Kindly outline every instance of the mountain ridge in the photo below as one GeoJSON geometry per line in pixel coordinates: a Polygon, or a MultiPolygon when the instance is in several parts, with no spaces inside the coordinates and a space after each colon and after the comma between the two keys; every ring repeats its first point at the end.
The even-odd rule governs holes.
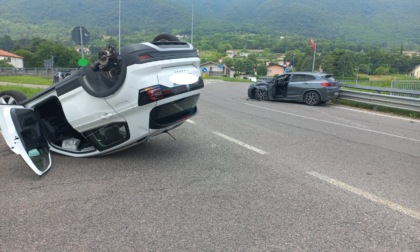
{"type": "MultiPolygon", "coordinates": [[[[123,36],[135,33],[170,33],[191,34],[191,14],[194,13],[194,34],[198,36],[205,34],[231,32],[282,35],[292,34],[310,37],[352,41],[388,45],[407,44],[420,45],[420,16],[417,12],[420,7],[420,1],[402,0],[397,1],[389,0],[352,1],[314,0],[289,1],[283,0],[203,0],[199,1],[187,0],[155,0],[151,1],[141,0],[121,0],[121,32],[123,36]]],[[[35,1],[23,0],[16,0],[12,1],[0,0],[1,9],[0,16],[0,34],[6,34],[14,38],[22,38],[26,36],[36,36],[59,40],[69,40],[71,31],[76,26],[85,26],[93,36],[108,35],[114,36],[118,34],[119,9],[118,1],[114,0],[95,1],[91,0],[74,0],[70,3],[64,0],[39,0],[35,1]]]]}

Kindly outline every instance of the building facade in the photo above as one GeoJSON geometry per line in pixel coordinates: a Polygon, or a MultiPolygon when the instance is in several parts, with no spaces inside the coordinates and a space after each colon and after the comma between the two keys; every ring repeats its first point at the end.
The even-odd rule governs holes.
{"type": "Polygon", "coordinates": [[[19,56],[14,54],[0,49],[0,60],[4,60],[10,64],[14,67],[17,68],[23,68],[24,66],[23,61],[23,57],[19,56]]]}
{"type": "Polygon", "coordinates": [[[419,80],[420,76],[420,65],[418,66],[414,69],[414,70],[410,72],[410,76],[416,78],[418,78],[419,80]]]}
{"type": "Polygon", "coordinates": [[[234,76],[235,71],[224,64],[220,63],[219,64],[212,62],[207,62],[200,65],[200,67],[201,73],[203,77],[208,76],[224,76],[233,78],[234,76]]]}

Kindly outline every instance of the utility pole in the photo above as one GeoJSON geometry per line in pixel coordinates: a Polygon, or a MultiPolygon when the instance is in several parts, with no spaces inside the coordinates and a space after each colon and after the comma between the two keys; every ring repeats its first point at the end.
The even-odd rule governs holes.
{"type": "Polygon", "coordinates": [[[193,45],[193,37],[194,21],[194,0],[191,0],[191,5],[192,9],[191,16],[192,20],[191,25],[191,45],[193,45]]]}
{"type": "Polygon", "coordinates": [[[119,36],[118,36],[119,38],[118,53],[120,53],[121,47],[121,0],[119,0],[119,36]]]}
{"type": "Polygon", "coordinates": [[[315,39],[311,39],[311,45],[314,52],[313,57],[312,72],[314,72],[315,63],[316,51],[316,44],[314,40],[315,39]]]}
{"type": "Polygon", "coordinates": [[[312,72],[314,72],[315,63],[316,51],[316,45],[314,48],[313,61],[312,68],[312,72]]]}

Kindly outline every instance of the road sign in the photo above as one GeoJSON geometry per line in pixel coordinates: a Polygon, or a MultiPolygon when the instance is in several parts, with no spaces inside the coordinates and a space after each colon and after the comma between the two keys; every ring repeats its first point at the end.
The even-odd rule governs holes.
{"type": "Polygon", "coordinates": [[[290,70],[287,66],[285,69],[285,72],[289,72],[290,70]]]}
{"type": "Polygon", "coordinates": [[[203,73],[207,72],[207,68],[203,67],[202,70],[203,73]]]}
{"type": "Polygon", "coordinates": [[[223,64],[218,64],[218,68],[221,69],[223,69],[223,64]]]}
{"type": "Polygon", "coordinates": [[[72,40],[76,43],[80,45],[87,44],[90,40],[90,33],[83,27],[75,27],[72,32],[72,40]]]}

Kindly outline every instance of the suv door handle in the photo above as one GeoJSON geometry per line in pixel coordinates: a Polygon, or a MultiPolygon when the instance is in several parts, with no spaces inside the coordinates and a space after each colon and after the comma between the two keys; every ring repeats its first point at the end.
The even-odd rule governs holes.
{"type": "Polygon", "coordinates": [[[107,114],[103,114],[101,117],[101,119],[108,119],[112,117],[114,115],[110,113],[105,113],[107,114]]]}

